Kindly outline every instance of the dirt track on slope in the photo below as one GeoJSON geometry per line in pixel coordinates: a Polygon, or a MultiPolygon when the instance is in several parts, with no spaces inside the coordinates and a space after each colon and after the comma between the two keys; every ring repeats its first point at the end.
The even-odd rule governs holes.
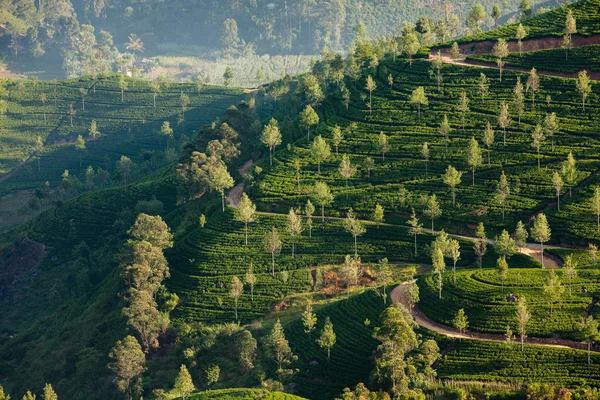
{"type": "MultiPolygon", "coordinates": [[[[504,343],[506,342],[505,335],[500,334],[481,333],[467,330],[462,335],[455,329],[436,322],[430,319],[415,306],[411,313],[415,322],[420,326],[436,332],[442,335],[455,339],[466,339],[504,343]]],[[[587,350],[586,345],[570,340],[554,338],[541,338],[529,337],[524,340],[524,343],[534,345],[557,348],[568,348],[582,350],[587,350]]],[[[416,280],[401,283],[394,288],[390,294],[393,304],[400,303],[406,306],[404,294],[408,285],[416,280]]],[[[520,343],[517,337],[516,342],[520,343]]]]}
{"type": "MultiPolygon", "coordinates": [[[[241,182],[231,189],[227,197],[227,201],[233,208],[237,208],[241,199],[243,192],[244,192],[245,182],[241,182]]],[[[248,160],[245,164],[241,166],[238,170],[241,176],[245,178],[248,175],[249,171],[253,164],[253,160],[248,160]]]]}

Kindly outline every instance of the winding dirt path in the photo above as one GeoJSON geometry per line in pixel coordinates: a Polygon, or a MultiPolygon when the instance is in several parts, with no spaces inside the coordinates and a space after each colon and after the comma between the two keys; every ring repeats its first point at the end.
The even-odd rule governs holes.
{"type": "MultiPolygon", "coordinates": [[[[233,188],[230,191],[226,199],[229,204],[234,208],[238,208],[239,203],[241,198],[244,191],[245,183],[244,181],[238,184],[233,188]]],[[[249,160],[240,167],[238,171],[243,178],[246,178],[249,172],[249,170],[253,165],[253,160],[249,160]]]]}
{"type": "MultiPolygon", "coordinates": [[[[434,321],[427,316],[416,306],[414,306],[411,313],[415,322],[420,326],[451,338],[467,339],[483,341],[489,341],[502,343],[506,342],[504,334],[494,334],[471,331],[466,331],[462,334],[455,329],[434,321]]],[[[582,350],[587,350],[586,345],[575,341],[556,338],[544,338],[528,337],[523,342],[527,344],[547,347],[560,348],[566,348],[582,350]]],[[[405,295],[407,285],[416,282],[416,280],[399,283],[391,292],[390,296],[394,304],[399,303],[407,306],[405,295]]]]}

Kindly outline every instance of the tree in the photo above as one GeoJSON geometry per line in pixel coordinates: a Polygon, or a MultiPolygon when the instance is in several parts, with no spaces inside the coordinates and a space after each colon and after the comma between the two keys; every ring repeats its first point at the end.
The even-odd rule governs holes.
{"type": "Polygon", "coordinates": [[[424,214],[431,219],[432,225],[431,229],[434,233],[434,220],[438,218],[442,215],[442,211],[438,202],[435,194],[428,197],[424,214]]]}
{"type": "Polygon", "coordinates": [[[286,226],[286,230],[292,238],[292,257],[295,258],[295,238],[301,234],[303,230],[301,217],[292,207],[288,214],[286,226]]]}
{"type": "Polygon", "coordinates": [[[347,110],[349,110],[349,106],[351,99],[351,95],[350,90],[346,87],[345,86],[340,89],[341,93],[341,97],[343,102],[346,107],[347,110]]]}
{"type": "Polygon", "coordinates": [[[333,130],[332,133],[332,141],[334,146],[336,150],[336,156],[339,156],[338,152],[339,146],[344,137],[344,136],[341,129],[339,125],[336,125],[333,130]]]}
{"type": "Polygon", "coordinates": [[[540,86],[540,81],[539,77],[535,68],[532,68],[528,77],[527,84],[527,90],[531,89],[532,93],[532,108],[535,108],[535,95],[538,90],[539,90],[540,86]]]}
{"type": "Polygon", "coordinates": [[[264,128],[261,134],[260,141],[269,148],[270,160],[270,166],[274,165],[273,164],[273,153],[275,148],[282,143],[282,136],[278,126],[278,123],[273,117],[269,122],[264,128]]]}
{"type": "Polygon", "coordinates": [[[119,78],[119,87],[121,91],[121,101],[123,104],[124,100],[124,93],[128,88],[128,84],[126,80],[124,75],[120,75],[119,78]]]}
{"type": "Polygon", "coordinates": [[[462,58],[462,56],[460,48],[457,43],[458,42],[453,42],[453,43],[450,50],[450,55],[452,59],[457,60],[461,58],[462,58]]]}
{"type": "Polygon", "coordinates": [[[174,387],[174,391],[184,400],[192,393],[195,389],[191,376],[185,364],[181,364],[179,373],[176,378],[174,387]]]}
{"type": "Polygon", "coordinates": [[[413,307],[418,303],[420,299],[419,296],[419,288],[415,281],[408,283],[406,288],[405,299],[409,307],[409,311],[412,312],[413,307]]]}
{"type": "Polygon", "coordinates": [[[369,107],[370,115],[372,115],[372,93],[375,89],[376,91],[377,86],[371,75],[368,75],[368,76],[366,80],[366,87],[365,87],[369,93],[369,107]]]}
{"type": "Polygon", "coordinates": [[[344,221],[344,227],[347,232],[351,233],[354,239],[355,257],[359,256],[358,255],[357,250],[357,238],[366,232],[366,229],[360,220],[356,218],[353,212],[352,207],[348,211],[346,219],[344,221]]]}
{"type": "Polygon", "coordinates": [[[231,18],[225,19],[221,28],[221,35],[220,39],[223,50],[227,53],[232,54],[236,52],[240,43],[240,40],[238,34],[238,26],[236,21],[231,18]]]}
{"type": "Polygon", "coordinates": [[[173,137],[173,130],[170,125],[169,121],[164,121],[162,125],[161,126],[160,132],[162,135],[166,137],[166,148],[168,151],[170,139],[173,137]]]}
{"type": "Polygon", "coordinates": [[[565,182],[569,187],[569,197],[573,196],[572,195],[572,188],[576,181],[578,174],[576,165],[576,161],[573,156],[572,152],[569,152],[567,159],[562,165],[561,170],[561,174],[565,182]]]}
{"type": "Polygon", "coordinates": [[[441,55],[441,51],[438,50],[437,54],[435,56],[432,61],[432,64],[435,70],[435,72],[437,87],[438,92],[441,92],[441,84],[443,80],[442,73],[441,75],[441,71],[443,64],[443,60],[441,55]]]}
{"type": "Polygon", "coordinates": [[[518,41],[519,52],[521,56],[522,54],[522,40],[527,36],[527,32],[523,25],[520,22],[519,25],[516,30],[515,37],[518,41]]]}
{"type": "Polygon", "coordinates": [[[469,324],[468,323],[468,319],[465,313],[464,309],[461,308],[457,313],[454,318],[453,321],[453,327],[459,331],[459,335],[463,335],[469,324]]]}
{"type": "MultiPolygon", "coordinates": [[[[58,400],[58,396],[57,395],[53,389],[52,385],[47,383],[44,388],[43,393],[43,400],[58,400]]],[[[4,399],[1,394],[1,390],[0,393],[0,400],[11,400],[9,399],[4,399]]]]}
{"type": "Polygon", "coordinates": [[[475,182],[474,178],[476,169],[483,164],[483,160],[480,147],[477,141],[473,136],[467,148],[467,157],[466,161],[468,166],[472,169],[472,185],[474,186],[475,182]]]}
{"type": "Polygon", "coordinates": [[[217,365],[211,365],[205,371],[204,370],[205,374],[206,383],[210,391],[211,384],[212,385],[217,382],[218,382],[220,375],[220,367],[217,365]]]}
{"type": "Polygon", "coordinates": [[[379,260],[376,271],[376,280],[377,284],[383,286],[383,297],[382,295],[384,305],[387,304],[387,300],[386,287],[392,282],[393,278],[392,271],[389,262],[387,258],[382,258],[384,259],[379,260]]]}
{"type": "Polygon", "coordinates": [[[302,84],[304,93],[309,103],[318,107],[318,104],[323,101],[324,95],[318,78],[311,74],[309,74],[303,79],[302,84]]]}
{"type": "Polygon", "coordinates": [[[145,371],[145,355],[140,345],[135,337],[128,335],[125,339],[117,341],[115,345],[110,352],[109,357],[114,360],[108,366],[116,375],[114,382],[121,391],[127,394],[128,399],[131,400],[131,384],[134,379],[145,371]]]}
{"type": "Polygon", "coordinates": [[[521,123],[521,118],[524,112],[524,105],[525,107],[524,101],[523,86],[520,77],[517,77],[517,81],[514,90],[514,105],[517,113],[519,126],[521,123]]]}
{"type": "Polygon", "coordinates": [[[340,267],[339,272],[346,284],[347,292],[347,300],[349,300],[350,287],[358,285],[362,272],[360,268],[360,260],[357,256],[353,257],[346,255],[344,260],[344,264],[340,267]]]}
{"type": "Polygon", "coordinates": [[[324,182],[317,182],[314,187],[313,194],[313,198],[316,204],[321,207],[322,222],[324,225],[324,207],[328,206],[332,203],[334,198],[330,190],[328,185],[324,182]]]}
{"type": "Polygon", "coordinates": [[[316,126],[319,122],[319,117],[315,110],[309,105],[307,105],[300,115],[300,124],[307,129],[308,140],[310,143],[310,130],[311,126],[316,126]]]}
{"type": "Polygon", "coordinates": [[[47,97],[45,93],[41,93],[43,94],[40,94],[40,101],[42,102],[43,108],[43,114],[44,122],[46,122],[46,111],[45,106],[47,99],[47,97]]]}
{"type": "Polygon", "coordinates": [[[571,297],[572,291],[571,293],[571,288],[572,280],[577,277],[577,272],[576,270],[577,264],[573,259],[573,258],[572,254],[565,256],[564,271],[564,275],[569,281],[569,297],[571,297]]]}
{"type": "Polygon", "coordinates": [[[97,126],[96,120],[92,120],[90,127],[88,131],[89,136],[95,141],[101,134],[98,129],[97,126]]]}
{"type": "Polygon", "coordinates": [[[371,157],[367,157],[365,161],[365,166],[367,169],[369,178],[371,175],[371,171],[374,167],[374,162],[372,158],[371,157]]]}
{"type": "Polygon", "coordinates": [[[147,214],[141,213],[137,217],[134,223],[128,232],[131,239],[141,242],[144,241],[161,250],[172,247],[173,243],[173,235],[167,225],[160,216],[152,216],[147,214]]]}
{"type": "Polygon", "coordinates": [[[423,227],[422,229],[422,224],[419,223],[419,219],[416,217],[416,213],[413,207],[411,216],[409,220],[408,219],[408,223],[410,227],[410,234],[414,236],[415,252],[415,256],[416,258],[418,254],[417,247],[417,236],[422,233],[423,227]]]}
{"type": "Polygon", "coordinates": [[[339,173],[341,177],[345,179],[346,193],[346,200],[348,200],[348,179],[352,178],[357,172],[357,168],[352,166],[350,161],[350,157],[348,155],[344,154],[340,163],[339,169],[339,173]]]}
{"type": "Polygon", "coordinates": [[[40,135],[37,135],[36,140],[34,147],[35,152],[37,157],[38,165],[38,172],[42,171],[41,170],[41,152],[44,146],[44,143],[40,135]]]}
{"type": "Polygon", "coordinates": [[[529,235],[522,221],[518,221],[516,227],[516,228],[513,234],[513,237],[515,244],[519,250],[526,246],[527,239],[529,235]]]}
{"type": "Polygon", "coordinates": [[[582,101],[582,107],[585,111],[585,106],[586,100],[592,90],[591,88],[589,75],[588,75],[587,71],[583,70],[584,71],[579,72],[578,77],[576,81],[576,85],[577,89],[581,95],[582,101]]]}
{"type": "Polygon", "coordinates": [[[563,180],[559,173],[556,170],[553,174],[552,179],[552,183],[556,193],[557,199],[558,209],[560,212],[560,195],[562,191],[564,184],[563,180]]]}
{"type": "Polygon", "coordinates": [[[282,242],[278,230],[274,227],[272,227],[271,231],[266,232],[264,236],[264,246],[266,251],[271,254],[272,262],[272,277],[276,276],[275,275],[275,257],[281,250],[282,246],[282,242]]]}
{"type": "Polygon", "coordinates": [[[224,86],[229,87],[233,79],[234,75],[233,70],[228,66],[227,66],[223,75],[223,82],[224,86]]]}
{"type": "Polygon", "coordinates": [[[85,97],[87,96],[88,92],[85,88],[80,88],[79,90],[82,98],[82,110],[86,111],[85,110],[85,97]]]}
{"type": "Polygon", "coordinates": [[[498,118],[498,124],[503,130],[504,134],[503,138],[504,146],[506,146],[506,129],[512,124],[512,120],[509,113],[508,105],[506,102],[502,101],[500,105],[500,110],[498,118]]]}
{"type": "Polygon", "coordinates": [[[549,241],[551,237],[551,230],[547,221],[545,214],[541,213],[535,217],[533,222],[533,226],[530,231],[531,236],[533,239],[541,244],[541,248],[542,268],[544,268],[544,243],[549,241]]]}
{"type": "Polygon", "coordinates": [[[411,104],[416,104],[418,109],[418,117],[420,120],[421,116],[421,106],[429,105],[428,100],[428,99],[425,94],[425,90],[423,86],[418,86],[412,93],[409,100],[411,104]]]}
{"type": "Polygon", "coordinates": [[[377,348],[379,354],[376,360],[376,366],[378,371],[383,374],[391,380],[393,392],[397,392],[398,384],[407,385],[406,368],[409,366],[405,357],[407,353],[417,348],[418,344],[417,338],[412,326],[412,322],[407,310],[400,304],[394,306],[388,307],[384,310],[381,316],[381,326],[374,329],[373,337],[380,342],[381,342],[377,348]]]}
{"type": "Polygon", "coordinates": [[[472,30],[472,32],[476,34],[481,32],[481,25],[488,17],[482,5],[477,3],[472,6],[472,8],[467,17],[466,26],[472,30]]]}
{"type": "Polygon", "coordinates": [[[588,356],[588,364],[591,364],[591,348],[592,344],[600,340],[599,323],[598,321],[594,319],[592,315],[583,318],[579,325],[580,334],[582,339],[582,343],[587,344],[588,356]]]}
{"type": "Polygon", "coordinates": [[[404,34],[402,39],[403,45],[403,51],[408,55],[409,59],[409,66],[412,66],[413,62],[413,58],[419,50],[421,46],[418,38],[416,32],[412,31],[409,31],[404,34]]]}
{"type": "Polygon", "coordinates": [[[442,287],[443,285],[442,274],[445,270],[446,266],[444,259],[444,255],[442,249],[438,248],[433,249],[432,260],[433,269],[436,274],[436,285],[438,289],[439,297],[441,300],[442,296],[442,287]]]}
{"type": "Polygon", "coordinates": [[[253,292],[256,282],[256,276],[253,269],[253,264],[251,263],[247,272],[245,276],[245,280],[246,284],[250,287],[251,295],[251,299],[253,302],[253,292]]]}
{"type": "Polygon", "coordinates": [[[248,371],[254,368],[254,362],[256,355],[257,341],[248,330],[242,329],[237,336],[235,344],[237,350],[239,355],[239,360],[243,367],[248,371]]]}
{"type": "Polygon", "coordinates": [[[485,98],[487,96],[490,84],[489,85],[489,80],[485,74],[484,73],[480,73],[479,85],[481,96],[481,98],[482,102],[485,98]]]}
{"type": "Polygon", "coordinates": [[[380,132],[377,145],[378,149],[382,154],[382,159],[384,163],[385,161],[385,155],[389,150],[388,136],[383,133],[384,132],[380,132]]]}
{"type": "Polygon", "coordinates": [[[485,230],[484,224],[480,222],[477,229],[475,234],[477,239],[473,241],[473,250],[477,256],[479,267],[482,268],[482,260],[487,251],[487,238],[485,230]]]}
{"type": "Polygon", "coordinates": [[[450,139],[449,135],[451,131],[451,128],[448,119],[447,114],[445,113],[439,128],[439,133],[444,137],[446,144],[446,149],[448,146],[449,141],[450,143],[450,139]]]}
{"type": "Polygon", "coordinates": [[[135,59],[135,53],[143,53],[144,51],[144,44],[140,38],[135,34],[130,34],[128,38],[128,41],[125,46],[127,50],[129,50],[133,55],[135,59]]]}
{"type": "Polygon", "coordinates": [[[308,334],[310,340],[312,332],[316,329],[317,317],[313,310],[312,306],[312,302],[309,300],[306,305],[305,311],[302,314],[302,321],[304,328],[304,332],[308,334]]]}
{"type": "Polygon", "coordinates": [[[75,143],[75,147],[77,150],[79,154],[80,162],[80,168],[82,168],[82,156],[83,154],[86,150],[86,145],[82,135],[78,135],[76,140],[75,143]]]}
{"type": "Polygon", "coordinates": [[[181,107],[182,107],[182,116],[186,115],[185,114],[186,108],[190,103],[190,97],[182,92],[179,99],[181,107]]]}
{"type": "Polygon", "coordinates": [[[492,19],[494,19],[494,27],[495,29],[498,25],[498,19],[502,16],[501,11],[500,5],[498,4],[494,4],[491,15],[492,19]]]}
{"type": "Polygon", "coordinates": [[[318,172],[321,172],[320,168],[320,164],[326,160],[331,154],[330,147],[324,139],[320,135],[315,138],[311,147],[311,151],[312,155],[316,161],[318,166],[318,172]]]}
{"type": "Polygon", "coordinates": [[[313,237],[312,236],[312,217],[315,211],[315,208],[309,198],[305,206],[305,215],[307,219],[307,224],[309,231],[309,238],[313,237]]]}
{"type": "Polygon", "coordinates": [[[543,128],[546,135],[551,137],[551,148],[554,152],[554,135],[558,132],[559,128],[559,123],[557,118],[556,113],[551,113],[544,118],[543,128]]]}
{"type": "Polygon", "coordinates": [[[454,239],[450,239],[448,243],[448,245],[447,250],[449,254],[453,261],[453,283],[456,283],[456,265],[460,258],[461,253],[460,252],[460,245],[458,241],[454,239]]]}
{"type": "Polygon", "coordinates": [[[494,142],[495,136],[494,130],[493,130],[489,121],[488,121],[485,129],[483,135],[482,142],[485,144],[488,149],[488,165],[491,165],[490,152],[491,154],[491,148],[494,142]]]}
{"type": "Polygon", "coordinates": [[[327,348],[328,359],[330,359],[330,352],[331,348],[335,345],[336,341],[336,335],[333,328],[333,324],[331,322],[329,317],[326,317],[326,321],[320,336],[317,342],[321,348],[327,348]]]}
{"type": "Polygon", "coordinates": [[[144,290],[132,289],[128,301],[128,306],[123,309],[123,315],[128,318],[127,323],[138,333],[145,350],[148,350],[152,345],[156,343],[159,336],[165,331],[169,324],[169,320],[168,313],[158,311],[158,306],[151,292],[144,290]]]}
{"type": "Polygon", "coordinates": [[[445,174],[443,176],[443,182],[450,187],[451,192],[452,196],[453,206],[455,206],[455,189],[456,185],[460,184],[462,175],[462,172],[456,170],[453,166],[449,165],[446,170],[445,174]]]}
{"type": "Polygon", "coordinates": [[[32,391],[28,390],[23,397],[22,400],[36,400],[36,395],[30,392],[32,391]]]}
{"type": "Polygon", "coordinates": [[[252,202],[246,193],[243,193],[237,208],[234,211],[234,215],[236,220],[245,224],[245,245],[248,246],[248,223],[254,222],[256,217],[256,206],[252,202]]]}
{"type": "Polygon", "coordinates": [[[568,10],[566,16],[564,34],[569,36],[569,42],[573,41],[572,40],[572,34],[578,33],[577,32],[577,24],[572,12],[572,10],[568,10]]]}
{"type": "Polygon", "coordinates": [[[429,149],[428,144],[429,143],[425,142],[422,147],[421,152],[422,157],[425,162],[426,170],[426,179],[428,176],[428,166],[430,157],[430,153],[429,149]]]}
{"type": "Polygon", "coordinates": [[[521,346],[521,350],[524,351],[524,340],[526,337],[526,329],[530,319],[531,319],[531,315],[527,309],[526,300],[524,296],[518,298],[516,314],[517,324],[517,329],[520,336],[521,346]]]}
{"type": "Polygon", "coordinates": [[[536,148],[537,154],[538,168],[538,172],[540,169],[540,149],[543,144],[545,140],[545,136],[543,132],[543,127],[539,124],[537,124],[533,131],[531,135],[532,137],[532,144],[531,142],[532,147],[536,148]]]}
{"type": "Polygon", "coordinates": [[[507,230],[503,230],[500,235],[496,240],[494,246],[498,254],[504,258],[509,258],[514,255],[517,249],[514,239],[510,236],[507,230]]]}
{"type": "Polygon", "coordinates": [[[390,86],[390,89],[393,90],[393,86],[394,80],[393,75],[390,73],[388,76],[388,82],[390,86]]]}
{"type": "Polygon", "coordinates": [[[493,49],[493,53],[496,58],[497,56],[497,64],[499,68],[500,74],[500,82],[502,82],[502,73],[504,64],[503,59],[508,56],[509,52],[507,43],[505,39],[499,38],[493,49]]]}
{"type": "Polygon", "coordinates": [[[502,293],[503,291],[504,283],[508,275],[508,264],[505,257],[501,257],[497,259],[497,267],[498,276],[501,282],[502,286],[502,293]]]}
{"type": "Polygon", "coordinates": [[[235,275],[232,279],[231,287],[230,292],[230,296],[234,299],[235,315],[235,319],[238,320],[238,300],[242,294],[243,292],[243,285],[239,278],[235,275]]]}
{"type": "Polygon", "coordinates": [[[218,163],[217,165],[210,168],[209,171],[209,181],[208,181],[210,189],[217,192],[221,194],[222,206],[222,211],[225,212],[225,190],[230,189],[234,184],[234,180],[229,173],[226,166],[222,163],[218,163]]]}
{"type": "Polygon", "coordinates": [[[595,244],[591,243],[588,244],[589,254],[590,258],[592,262],[594,269],[596,266],[597,258],[597,254],[598,248],[595,244]]]}
{"type": "Polygon", "coordinates": [[[596,186],[594,190],[594,194],[592,198],[591,197],[590,205],[592,210],[597,217],[597,229],[600,233],[600,187],[596,186]]]}
{"type": "Polygon", "coordinates": [[[285,335],[282,325],[279,319],[278,319],[273,327],[271,332],[266,339],[267,355],[277,363],[277,371],[281,376],[285,372],[283,368],[290,364],[298,358],[293,354],[285,335]]]}
{"type": "Polygon", "coordinates": [[[469,103],[470,101],[465,91],[461,92],[459,103],[457,107],[461,114],[461,121],[463,133],[465,130],[465,123],[466,113],[470,112],[469,103]]]}
{"type": "Polygon", "coordinates": [[[560,281],[558,277],[552,269],[550,275],[546,283],[543,287],[544,292],[549,299],[550,307],[550,318],[552,318],[553,310],[553,305],[560,300],[565,290],[560,281]]]}
{"type": "Polygon", "coordinates": [[[76,114],[76,112],[72,104],[69,105],[69,109],[70,125],[72,129],[74,127],[73,122],[73,118],[76,114]]]}
{"type": "Polygon", "coordinates": [[[150,81],[150,88],[152,92],[153,98],[153,108],[155,111],[156,107],[156,101],[157,97],[161,92],[161,86],[160,82],[156,81],[152,81],[151,83],[150,81]]]}
{"type": "Polygon", "coordinates": [[[384,209],[378,202],[373,213],[373,219],[376,223],[378,229],[379,225],[384,221],[384,209]]]}

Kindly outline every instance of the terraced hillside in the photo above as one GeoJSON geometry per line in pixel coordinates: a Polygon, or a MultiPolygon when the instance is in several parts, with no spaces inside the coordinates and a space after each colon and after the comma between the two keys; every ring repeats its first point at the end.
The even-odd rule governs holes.
{"type": "Polygon", "coordinates": [[[239,90],[206,86],[198,93],[196,86],[189,84],[163,84],[160,89],[152,89],[149,82],[126,78],[122,102],[120,78],[116,74],[94,78],[83,78],[57,82],[4,80],[3,87],[8,91],[6,115],[0,120],[0,127],[5,133],[0,138],[0,172],[2,181],[0,196],[15,190],[33,189],[48,181],[53,186],[59,183],[64,170],[68,170],[83,180],[87,166],[100,167],[113,171],[116,160],[125,155],[137,163],[143,160],[142,150],[153,152],[166,149],[168,139],[160,133],[160,125],[168,120],[174,128],[178,140],[184,135],[190,138],[199,127],[213,121],[222,115],[226,108],[239,102],[242,98],[239,90]],[[82,135],[87,143],[82,155],[74,147],[77,135],[82,135]],[[183,121],[180,116],[182,111],[181,100],[182,93],[190,98],[183,121]],[[89,134],[90,126],[95,119],[100,136],[94,140],[89,134]],[[37,135],[44,142],[38,166],[36,147],[37,135]],[[156,108],[153,100],[156,93],[156,108]]]}
{"type": "MultiPolygon", "coordinates": [[[[472,235],[471,227],[482,221],[494,236],[500,228],[513,229],[518,220],[527,221],[530,216],[554,203],[555,195],[551,180],[554,171],[559,171],[571,151],[577,161],[577,175],[572,183],[574,196],[578,194],[577,185],[583,182],[587,188],[600,166],[597,150],[599,143],[596,136],[597,94],[593,91],[585,111],[581,109],[580,99],[573,80],[541,76],[536,105],[533,109],[531,92],[526,96],[524,112],[519,125],[512,93],[518,76],[525,85],[527,74],[505,71],[503,81],[499,83],[497,71],[446,65],[441,67],[443,83],[440,92],[431,78],[432,64],[427,61],[415,61],[412,66],[403,60],[394,63],[386,60],[376,74],[377,89],[373,93],[373,115],[361,99],[368,94],[361,81],[348,110],[337,95],[331,97],[320,107],[321,123],[315,132],[331,142],[333,128],[338,124],[346,133],[339,147],[339,155],[332,154],[322,165],[319,174],[305,137],[296,141],[292,151],[285,149],[276,153],[275,164],[252,189],[252,193],[267,210],[273,205],[294,205],[304,203],[315,181],[327,181],[336,197],[331,215],[344,215],[349,206],[369,217],[378,203],[383,206],[390,221],[400,222],[397,217],[407,217],[413,206],[427,228],[430,224],[422,214],[425,207],[424,197],[436,193],[444,213],[434,226],[472,235]],[[547,136],[540,148],[540,169],[536,150],[532,145],[531,131],[551,113],[556,113],[560,128],[552,137],[547,136]],[[483,164],[475,170],[475,184],[471,185],[472,171],[466,160],[466,151],[471,137],[477,140],[483,156],[483,164]],[[464,173],[456,191],[456,206],[452,207],[450,188],[442,182],[442,176],[450,164],[464,173]],[[349,197],[345,199],[345,183],[338,171],[342,154],[348,154],[359,172],[349,180],[349,197]],[[416,106],[410,103],[410,95],[418,87],[424,87],[428,103],[419,119],[416,106]],[[503,170],[512,190],[504,206],[498,203],[495,194],[503,170]],[[503,144],[504,130],[497,125],[501,102],[508,104],[512,122],[506,130],[506,145],[503,144]],[[481,141],[488,121],[495,132],[495,140],[491,146],[489,165],[487,149],[481,141]],[[458,109],[462,91],[469,99],[469,110],[464,115],[464,131],[462,125],[462,113],[458,109]],[[489,93],[482,99],[479,85],[481,72],[490,80],[489,93]],[[388,137],[388,149],[384,159],[377,145],[381,131],[388,137]],[[298,192],[293,161],[297,158],[301,161],[300,188],[298,192]],[[448,116],[450,131],[447,138],[439,132],[444,116],[448,116]],[[429,150],[429,160],[423,159],[422,148],[427,142],[429,150]],[[366,165],[368,157],[375,163],[370,173],[366,165]],[[395,85],[391,89],[387,77],[391,74],[395,85]],[[502,208],[510,211],[502,221],[502,208]],[[350,133],[345,129],[355,123],[350,133]]],[[[572,234],[571,240],[586,240],[589,236],[580,236],[574,231],[589,227],[590,235],[594,216],[581,212],[577,226],[565,219],[560,232],[572,234]]],[[[568,196],[562,196],[566,207],[570,205],[568,196]]],[[[560,240],[562,235],[555,235],[552,240],[560,240]]]]}

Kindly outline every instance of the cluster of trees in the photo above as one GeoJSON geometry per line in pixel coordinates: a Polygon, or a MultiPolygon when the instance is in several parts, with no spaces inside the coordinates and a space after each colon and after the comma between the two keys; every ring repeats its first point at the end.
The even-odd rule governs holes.
{"type": "Polygon", "coordinates": [[[113,362],[108,366],[115,373],[115,385],[131,399],[132,390],[141,390],[141,383],[138,378],[145,369],[145,354],[151,349],[159,346],[158,337],[165,332],[170,323],[169,314],[176,306],[179,300],[177,295],[169,293],[161,282],[170,276],[169,267],[163,251],[171,247],[173,237],[169,229],[160,216],[152,216],[141,213],[129,231],[129,239],[126,244],[122,275],[126,287],[125,299],[128,305],[123,310],[123,314],[127,319],[127,323],[136,333],[139,339],[129,336],[117,342],[109,355],[113,362]]]}
{"type": "MultiPolygon", "coordinates": [[[[51,384],[46,384],[43,390],[41,399],[46,400],[58,400],[58,397],[53,388],[51,384]]],[[[36,400],[37,396],[35,394],[28,390],[22,398],[22,400],[36,400]]],[[[0,400],[10,400],[11,396],[7,393],[5,393],[3,388],[4,387],[0,386],[0,400]]]]}

